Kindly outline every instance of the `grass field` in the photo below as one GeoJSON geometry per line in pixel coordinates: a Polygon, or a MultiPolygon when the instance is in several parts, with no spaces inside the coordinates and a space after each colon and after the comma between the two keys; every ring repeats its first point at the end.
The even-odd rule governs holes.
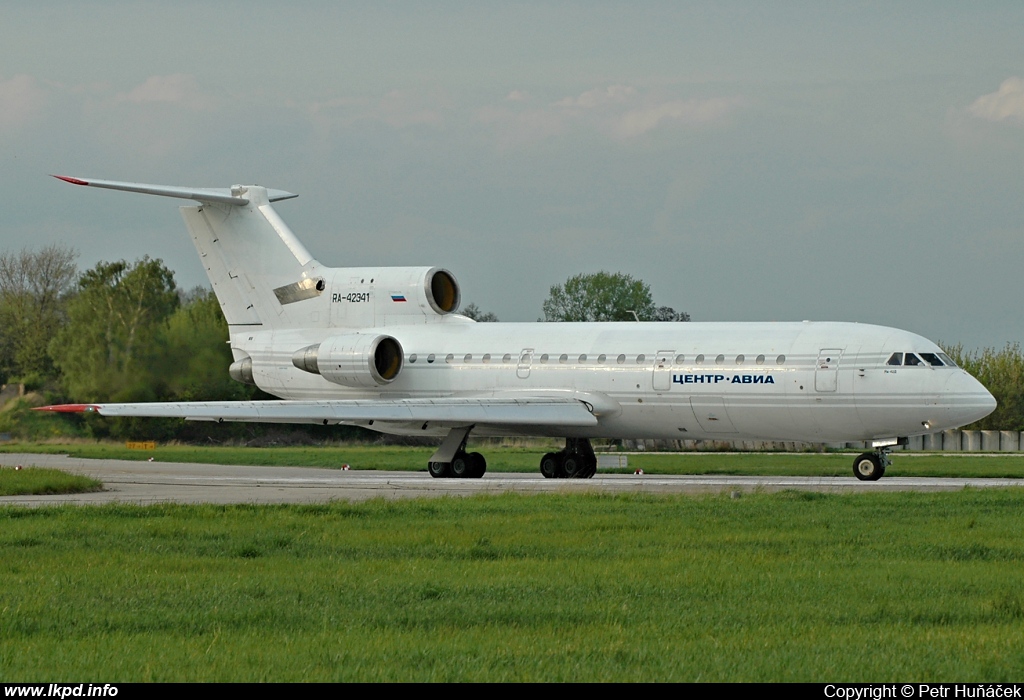
{"type": "MultiPolygon", "coordinates": [[[[29,452],[71,455],[75,457],[140,460],[152,457],[160,461],[278,466],[309,466],[339,468],[349,463],[353,469],[425,471],[432,448],[355,445],[315,447],[201,447],[185,445],[161,445],[151,451],[128,450],[123,444],[86,442],[66,444],[11,443],[0,446],[0,452],[29,452]]],[[[852,464],[855,453],[649,453],[628,455],[630,471],[638,467],[650,474],[733,474],[756,475],[845,476],[852,475],[852,464]]],[[[894,465],[886,472],[890,475],[917,476],[996,477],[1024,478],[1024,454],[908,453],[897,452],[893,454],[894,465]]],[[[537,472],[542,453],[560,449],[553,440],[549,446],[513,447],[486,444],[473,447],[486,455],[489,472],[537,472]]]]}
{"type": "Polygon", "coordinates": [[[6,681],[272,680],[277,681],[473,680],[1014,681],[1024,676],[1024,547],[1021,491],[986,490],[954,493],[884,493],[849,495],[793,493],[695,497],[518,495],[296,507],[130,506],[0,509],[0,673],[6,681]]]}
{"type": "Polygon", "coordinates": [[[31,495],[47,495],[80,493],[98,491],[102,489],[102,483],[90,477],[69,474],[60,470],[30,467],[25,469],[0,469],[0,496],[31,495]]]}

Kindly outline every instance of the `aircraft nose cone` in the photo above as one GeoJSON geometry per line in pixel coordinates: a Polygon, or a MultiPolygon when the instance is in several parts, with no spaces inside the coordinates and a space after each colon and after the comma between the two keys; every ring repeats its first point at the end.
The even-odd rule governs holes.
{"type": "Polygon", "coordinates": [[[951,375],[946,382],[941,402],[949,408],[949,417],[954,426],[960,426],[975,422],[991,414],[997,408],[997,401],[987,389],[976,379],[965,371],[960,370],[951,375]]]}

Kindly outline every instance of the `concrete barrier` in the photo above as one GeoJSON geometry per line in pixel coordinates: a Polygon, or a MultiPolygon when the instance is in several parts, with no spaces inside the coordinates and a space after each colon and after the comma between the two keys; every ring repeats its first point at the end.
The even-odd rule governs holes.
{"type": "Polygon", "coordinates": [[[973,430],[961,430],[962,438],[962,451],[975,452],[981,451],[982,447],[981,435],[981,431],[973,430]]]}
{"type": "Polygon", "coordinates": [[[1020,433],[1016,431],[999,431],[999,450],[1005,452],[1014,452],[1019,451],[1020,441],[1020,433]]]}
{"type": "Polygon", "coordinates": [[[952,430],[947,430],[942,432],[942,451],[960,451],[962,447],[961,431],[957,429],[952,430]]]}

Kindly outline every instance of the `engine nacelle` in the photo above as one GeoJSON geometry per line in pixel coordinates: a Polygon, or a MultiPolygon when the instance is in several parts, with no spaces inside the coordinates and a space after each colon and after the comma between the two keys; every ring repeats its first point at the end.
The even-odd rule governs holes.
{"type": "Polygon", "coordinates": [[[401,344],[391,336],[368,333],[349,333],[331,337],[319,344],[306,347],[295,352],[292,357],[293,365],[302,370],[316,374],[333,383],[356,388],[372,388],[388,384],[395,380],[402,370],[404,353],[401,344]]]}
{"type": "Polygon", "coordinates": [[[461,299],[460,286],[451,271],[435,267],[387,267],[383,268],[337,268],[332,271],[328,288],[332,307],[331,318],[334,325],[355,328],[362,328],[408,322],[409,317],[435,318],[454,313],[458,310],[461,299]]]}

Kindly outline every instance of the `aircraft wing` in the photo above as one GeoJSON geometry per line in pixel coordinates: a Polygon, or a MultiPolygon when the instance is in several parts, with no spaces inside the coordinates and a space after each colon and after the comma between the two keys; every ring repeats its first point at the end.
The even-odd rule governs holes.
{"type": "Polygon", "coordinates": [[[190,420],[236,422],[308,423],[323,424],[381,422],[425,422],[456,426],[472,425],[589,427],[597,425],[598,420],[585,403],[574,398],[541,397],[493,398],[452,397],[428,399],[378,399],[358,400],[213,402],[69,404],[42,407],[34,410],[67,413],[92,413],[114,417],[175,417],[190,420]]]}

